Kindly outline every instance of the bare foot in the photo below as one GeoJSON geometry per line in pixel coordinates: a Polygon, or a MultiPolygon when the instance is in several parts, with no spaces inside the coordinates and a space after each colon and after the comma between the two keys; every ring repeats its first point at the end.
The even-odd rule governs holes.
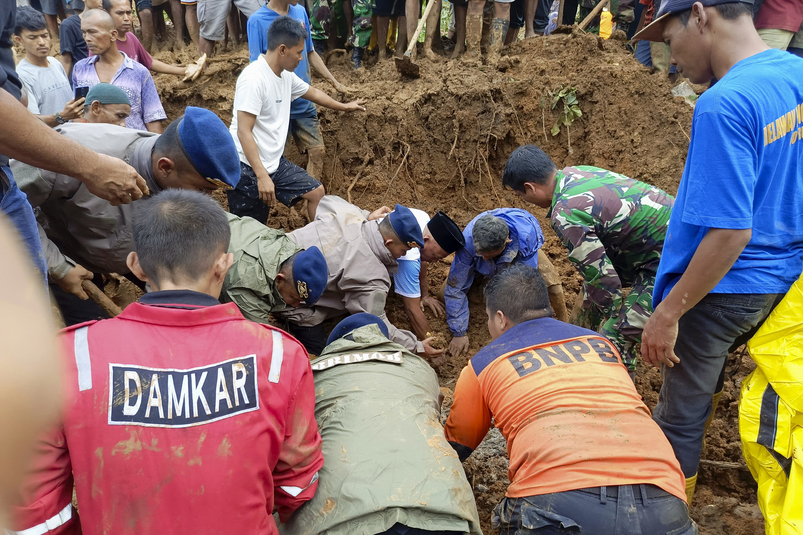
{"type": "Polygon", "coordinates": [[[425,48],[423,52],[424,57],[430,60],[431,61],[436,62],[441,58],[430,49],[425,48]]]}
{"type": "Polygon", "coordinates": [[[465,44],[456,43],[455,47],[451,56],[451,59],[456,59],[462,55],[465,51],[465,44]]]}
{"type": "Polygon", "coordinates": [[[378,52],[378,61],[383,61],[387,59],[387,53],[384,47],[380,47],[380,48],[378,52]]]}
{"type": "Polygon", "coordinates": [[[538,36],[538,34],[534,31],[530,32],[526,32],[524,37],[525,39],[538,36]]]}

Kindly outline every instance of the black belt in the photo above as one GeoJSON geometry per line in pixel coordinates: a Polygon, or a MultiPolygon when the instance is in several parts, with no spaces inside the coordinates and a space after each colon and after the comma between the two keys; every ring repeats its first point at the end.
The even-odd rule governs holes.
{"type": "MultiPolygon", "coordinates": [[[[623,485],[622,487],[627,486],[631,487],[635,498],[637,499],[642,497],[642,487],[645,491],[647,499],[651,499],[664,497],[673,495],[654,485],[648,484],[646,485],[623,485]]],[[[596,487],[577,489],[577,491],[595,495],[601,497],[604,489],[606,498],[618,499],[618,495],[620,486],[608,486],[606,487],[596,487]]]]}

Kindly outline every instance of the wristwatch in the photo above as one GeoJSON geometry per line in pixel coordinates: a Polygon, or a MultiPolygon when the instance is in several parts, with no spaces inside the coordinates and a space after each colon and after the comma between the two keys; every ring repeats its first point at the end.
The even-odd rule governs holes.
{"type": "Polygon", "coordinates": [[[57,125],[62,125],[66,123],[67,122],[69,122],[63,118],[58,111],[55,114],[55,118],[57,125]]]}

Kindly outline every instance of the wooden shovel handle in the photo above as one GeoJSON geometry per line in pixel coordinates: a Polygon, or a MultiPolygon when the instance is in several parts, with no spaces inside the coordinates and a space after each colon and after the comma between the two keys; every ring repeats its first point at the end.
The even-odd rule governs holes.
{"type": "Polygon", "coordinates": [[[579,25],[579,29],[584,30],[588,25],[602,10],[605,6],[611,0],[601,0],[597,5],[591,12],[579,25]]]}
{"type": "Polygon", "coordinates": [[[85,280],[81,282],[84,290],[110,317],[114,317],[120,314],[123,311],[90,280],[85,280]]]}
{"type": "Polygon", "coordinates": [[[428,3],[412,37],[410,43],[406,52],[405,53],[406,56],[411,56],[413,48],[416,44],[419,36],[430,13],[433,7],[437,0],[428,0],[428,3]]]}

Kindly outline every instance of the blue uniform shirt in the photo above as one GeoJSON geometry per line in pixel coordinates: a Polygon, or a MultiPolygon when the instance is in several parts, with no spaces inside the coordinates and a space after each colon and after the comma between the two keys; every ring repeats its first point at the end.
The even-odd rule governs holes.
{"type": "Polygon", "coordinates": [[[656,279],[653,300],[655,307],[665,298],[685,271],[698,246],[710,228],[731,229],[752,229],[752,238],[733,266],[711,293],[784,293],[801,274],[803,251],[803,72],[803,59],[779,50],[768,50],[740,61],[713,87],[700,96],[695,107],[688,156],[671,217],[656,279]]]}
{"type": "Polygon", "coordinates": [[[444,295],[448,325],[454,336],[464,336],[468,330],[469,312],[467,293],[473,284],[475,273],[490,278],[499,271],[514,263],[522,263],[538,268],[538,251],[544,243],[544,237],[537,219],[526,210],[509,208],[499,208],[482,213],[473,219],[466,227],[463,232],[466,244],[464,248],[457,251],[451,266],[444,295]],[[476,221],[485,215],[490,215],[500,218],[506,222],[510,231],[510,242],[499,257],[487,261],[477,254],[473,242],[473,228],[476,221]]]}
{"type": "MultiPolygon", "coordinates": [[[[251,62],[255,61],[259,56],[267,51],[267,31],[274,20],[281,16],[276,12],[265,5],[248,18],[247,29],[249,52],[249,58],[251,62]]],[[[310,22],[305,8],[301,5],[289,5],[288,16],[302,23],[307,32],[302,59],[294,72],[300,78],[307,83],[311,83],[311,75],[308,54],[314,51],[310,30],[310,22]]],[[[291,103],[291,119],[315,116],[317,112],[315,105],[306,99],[298,98],[291,103]]]]}

